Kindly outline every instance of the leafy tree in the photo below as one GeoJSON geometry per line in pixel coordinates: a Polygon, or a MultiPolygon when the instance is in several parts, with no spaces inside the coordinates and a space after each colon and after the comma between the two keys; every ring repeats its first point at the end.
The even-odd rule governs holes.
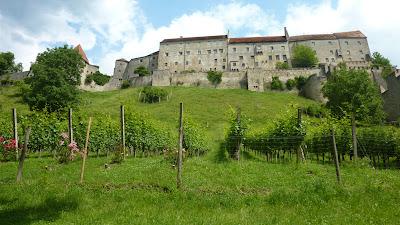
{"type": "Polygon", "coordinates": [[[335,71],[332,75],[322,89],[324,96],[328,98],[327,107],[331,109],[334,114],[340,117],[347,115],[351,115],[353,135],[354,156],[357,157],[356,128],[355,124],[357,119],[369,122],[379,122],[384,118],[383,103],[378,88],[369,77],[368,73],[363,70],[348,70],[343,68],[335,71]]]}
{"type": "Polygon", "coordinates": [[[98,85],[103,86],[107,83],[108,83],[111,78],[110,76],[103,74],[98,71],[96,71],[96,72],[87,76],[85,80],[85,84],[88,85],[93,81],[98,85]]]}
{"type": "Polygon", "coordinates": [[[306,78],[303,76],[298,76],[300,77],[295,77],[296,87],[299,91],[303,89],[303,88],[307,82],[307,78],[306,78]]]}
{"type": "Polygon", "coordinates": [[[275,64],[275,68],[278,69],[289,69],[289,64],[286,62],[278,62],[275,64]]]}
{"type": "Polygon", "coordinates": [[[21,72],[23,69],[22,64],[20,63],[17,64],[13,61],[15,60],[14,55],[12,52],[0,52],[0,76],[6,74],[17,72],[21,72]]]}
{"type": "Polygon", "coordinates": [[[311,48],[307,46],[303,45],[298,45],[293,48],[292,61],[293,67],[297,67],[306,68],[315,66],[318,62],[318,59],[314,50],[311,48]]]}
{"type": "Polygon", "coordinates": [[[218,71],[208,71],[207,79],[216,87],[217,85],[221,83],[222,79],[222,72],[218,71]]]}
{"type": "Polygon", "coordinates": [[[374,52],[372,58],[372,66],[374,67],[378,67],[382,68],[382,76],[385,78],[392,73],[392,66],[389,59],[388,59],[384,57],[379,53],[378,52],[374,52]]]}
{"type": "Polygon", "coordinates": [[[33,76],[28,79],[27,82],[31,87],[29,91],[23,94],[24,101],[28,104],[31,109],[42,111],[44,110],[51,112],[62,111],[68,107],[78,102],[78,91],[76,85],[80,85],[80,74],[84,64],[81,56],[74,50],[66,45],[65,46],[48,49],[44,52],[38,54],[36,61],[31,67],[33,74],[33,76]]]}
{"type": "Polygon", "coordinates": [[[134,71],[134,73],[139,75],[140,76],[146,76],[150,74],[147,68],[143,66],[141,66],[137,67],[134,71]]]}

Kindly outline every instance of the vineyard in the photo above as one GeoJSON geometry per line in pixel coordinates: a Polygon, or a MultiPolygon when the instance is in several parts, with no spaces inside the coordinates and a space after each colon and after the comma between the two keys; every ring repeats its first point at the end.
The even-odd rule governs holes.
{"type": "Polygon", "coordinates": [[[119,224],[139,223],[144,224],[263,224],[267,223],[292,224],[356,224],[395,224],[400,213],[397,209],[400,184],[400,129],[394,126],[359,124],[357,129],[358,159],[355,160],[350,121],[346,119],[336,119],[319,110],[312,112],[317,103],[286,93],[251,93],[240,90],[218,90],[195,88],[171,88],[161,89],[169,96],[165,100],[143,101],[140,90],[134,89],[101,93],[83,93],[82,106],[69,112],[49,113],[29,111],[20,103],[12,88],[3,89],[0,100],[4,100],[0,110],[0,142],[1,146],[0,179],[0,220],[4,224],[44,224],[48,223],[119,224]],[[25,143],[27,156],[22,183],[15,183],[16,161],[25,143]],[[335,178],[335,156],[340,164],[342,182],[338,184],[335,178]],[[86,154],[88,155],[84,182],[78,182],[80,165],[85,165],[86,154]],[[184,102],[183,116],[180,130],[179,102],[184,102]],[[179,157],[180,151],[183,155],[183,171],[181,171],[179,157]],[[176,186],[177,179],[183,184],[176,186]]]}

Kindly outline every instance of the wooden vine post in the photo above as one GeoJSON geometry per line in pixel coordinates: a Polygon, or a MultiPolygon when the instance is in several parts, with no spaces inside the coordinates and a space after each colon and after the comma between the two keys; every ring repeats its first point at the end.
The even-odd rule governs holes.
{"type": "Polygon", "coordinates": [[[124,105],[121,105],[120,108],[120,115],[121,131],[121,146],[123,150],[123,159],[125,159],[126,152],[125,147],[125,141],[126,143],[125,136],[125,124],[124,109],[124,105]]]}
{"type": "Polygon", "coordinates": [[[334,153],[334,157],[336,169],[336,172],[337,180],[339,184],[341,183],[340,170],[338,156],[337,148],[336,143],[334,131],[332,128],[331,133],[332,137],[332,141],[334,153]]]}
{"type": "Polygon", "coordinates": [[[17,161],[19,157],[19,155],[18,136],[18,128],[17,117],[17,113],[16,108],[13,108],[12,110],[13,126],[13,137],[15,141],[16,157],[17,161]]]}
{"type": "Polygon", "coordinates": [[[30,126],[29,128],[28,126],[26,129],[25,127],[24,145],[22,150],[21,153],[19,160],[18,170],[17,174],[16,181],[19,182],[22,180],[23,170],[23,165],[25,158],[28,147],[29,138],[31,130],[30,126]]]}
{"type": "Polygon", "coordinates": [[[89,121],[86,134],[86,138],[85,142],[84,151],[82,153],[82,163],[80,177],[80,183],[82,184],[83,182],[85,166],[86,159],[88,154],[87,153],[88,146],[89,142],[90,128],[91,130],[92,116],[91,118],[90,116],[89,121]]]}
{"type": "Polygon", "coordinates": [[[353,113],[351,117],[352,129],[352,138],[353,150],[353,154],[354,160],[357,160],[358,156],[357,146],[356,125],[355,117],[355,113],[353,113]]]}
{"type": "MultiPolygon", "coordinates": [[[[305,160],[304,153],[302,148],[301,145],[300,145],[297,150],[297,162],[301,161],[300,160],[304,162],[305,160]]],[[[298,120],[297,124],[299,128],[301,128],[302,120],[302,110],[300,107],[298,110],[298,120]]]]}
{"type": "Polygon", "coordinates": [[[73,141],[73,132],[72,117],[72,108],[70,108],[68,114],[68,129],[69,143],[72,143],[73,141]]]}
{"type": "Polygon", "coordinates": [[[183,103],[180,103],[180,108],[179,127],[179,143],[178,150],[177,165],[178,163],[177,169],[177,188],[180,189],[182,182],[181,180],[182,176],[182,171],[183,149],[183,103]]]}

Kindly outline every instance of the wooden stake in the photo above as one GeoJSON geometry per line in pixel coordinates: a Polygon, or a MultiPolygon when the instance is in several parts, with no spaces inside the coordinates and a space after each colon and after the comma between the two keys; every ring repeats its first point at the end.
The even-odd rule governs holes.
{"type": "MultiPolygon", "coordinates": [[[[304,158],[304,154],[303,149],[300,145],[299,148],[297,150],[297,162],[299,162],[301,160],[303,163],[305,159],[304,158]]],[[[300,108],[298,108],[298,127],[301,127],[302,119],[302,109],[300,108]]]]}
{"type": "Polygon", "coordinates": [[[357,148],[357,144],[356,129],[356,125],[355,116],[353,112],[351,119],[352,127],[352,131],[353,147],[353,152],[354,160],[357,160],[358,156],[357,148]]]}
{"type": "Polygon", "coordinates": [[[183,103],[180,103],[180,108],[179,127],[179,141],[178,154],[177,165],[178,163],[177,178],[177,186],[178,190],[180,188],[182,183],[181,179],[182,175],[182,158],[183,152],[182,154],[183,144],[183,103]]]}
{"type": "Polygon", "coordinates": [[[28,147],[29,138],[31,130],[30,126],[25,129],[24,146],[21,152],[21,154],[19,160],[18,170],[17,174],[16,181],[19,182],[22,180],[23,170],[23,165],[25,158],[28,147]]]}
{"type": "Polygon", "coordinates": [[[81,185],[83,182],[85,166],[86,159],[87,155],[87,151],[89,142],[90,128],[91,130],[92,116],[91,118],[90,116],[89,121],[86,134],[86,138],[84,150],[82,156],[83,157],[81,169],[80,180],[81,185]]]}
{"type": "Polygon", "coordinates": [[[123,159],[125,159],[126,152],[125,151],[125,126],[124,109],[124,105],[121,105],[120,108],[120,115],[121,131],[121,143],[123,150],[123,159]]]}
{"type": "Polygon", "coordinates": [[[73,132],[72,117],[72,108],[69,109],[68,118],[68,126],[69,138],[69,142],[72,143],[73,141],[73,132]]]}
{"type": "Polygon", "coordinates": [[[18,130],[17,117],[17,113],[16,108],[14,108],[12,109],[13,125],[13,134],[15,142],[16,156],[16,160],[18,160],[19,156],[19,151],[18,140],[19,142],[18,135],[18,130]]]}
{"type": "Polygon", "coordinates": [[[340,170],[338,158],[338,154],[337,149],[335,137],[334,131],[332,128],[331,132],[332,136],[332,140],[334,153],[334,159],[336,168],[336,172],[337,180],[339,184],[341,183],[340,170]]]}

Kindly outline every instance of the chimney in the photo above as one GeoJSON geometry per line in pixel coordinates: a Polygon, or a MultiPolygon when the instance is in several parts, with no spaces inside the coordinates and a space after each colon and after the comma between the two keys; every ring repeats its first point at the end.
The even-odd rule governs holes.
{"type": "Polygon", "coordinates": [[[286,27],[284,27],[284,31],[287,42],[289,39],[289,35],[286,27]]]}

